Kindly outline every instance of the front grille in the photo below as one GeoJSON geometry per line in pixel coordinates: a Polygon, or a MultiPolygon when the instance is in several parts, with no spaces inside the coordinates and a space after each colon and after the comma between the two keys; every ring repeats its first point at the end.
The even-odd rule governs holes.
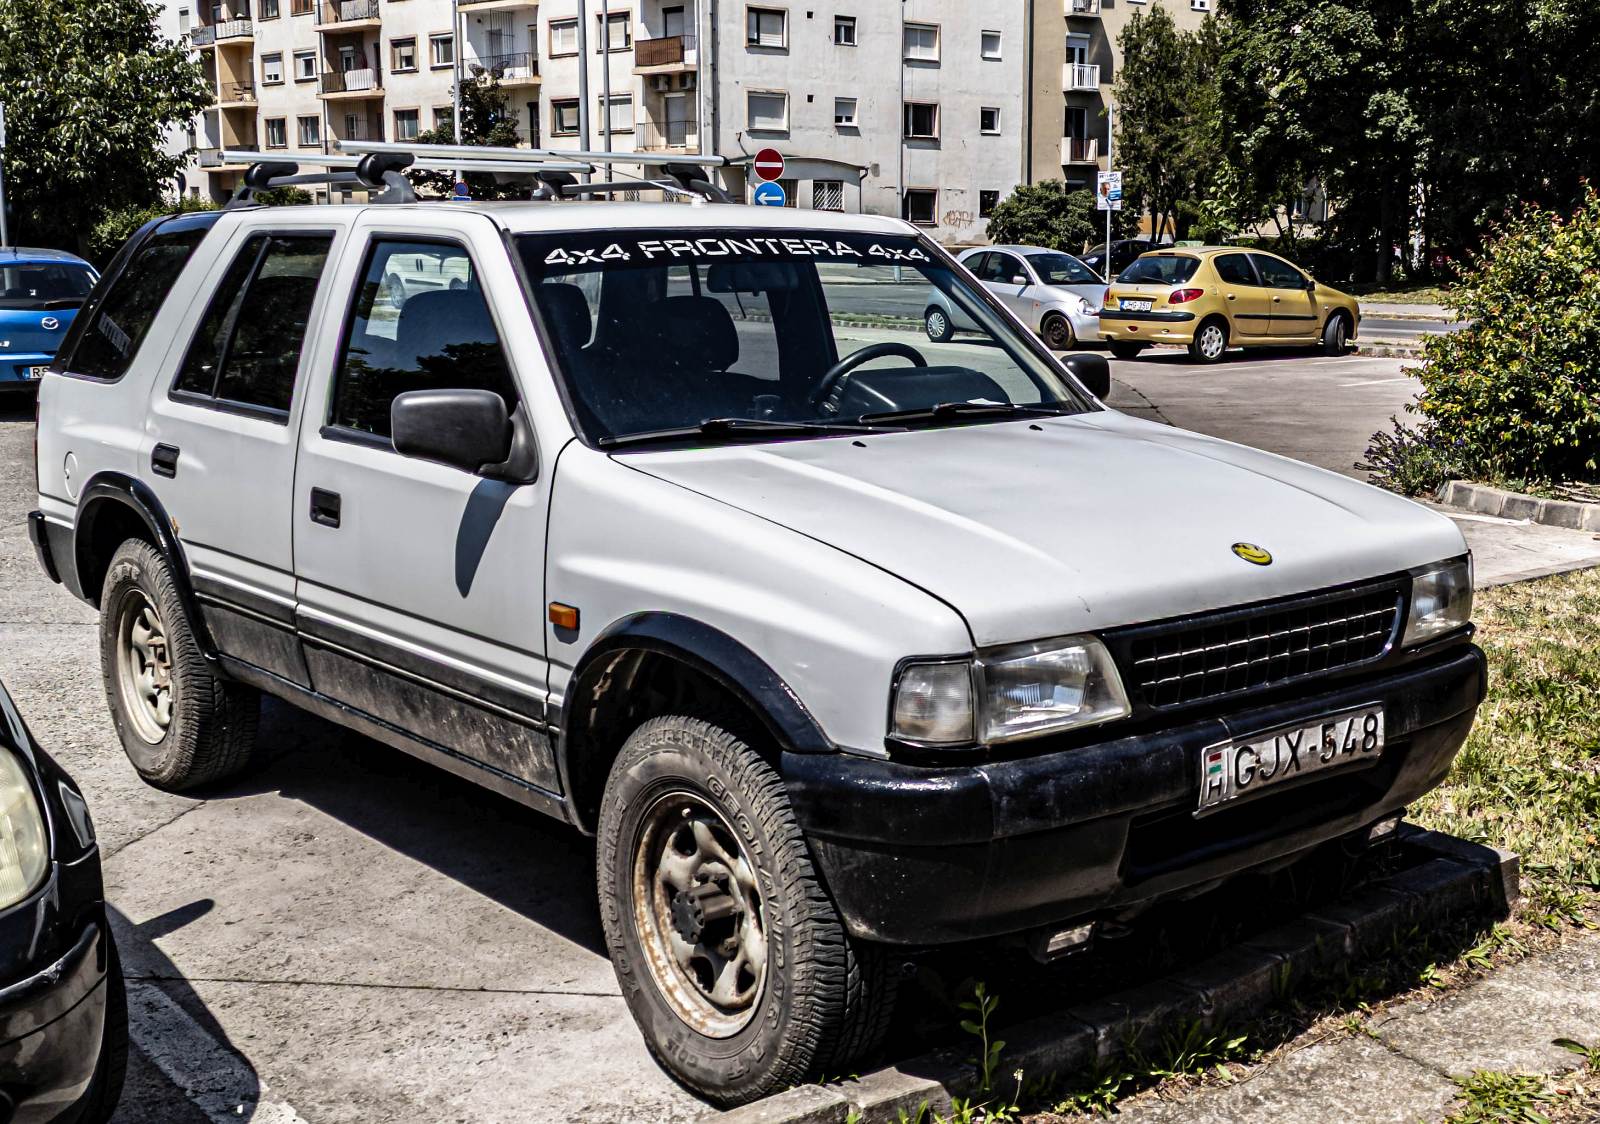
{"type": "Polygon", "coordinates": [[[1150,708],[1168,708],[1204,702],[1354,668],[1382,657],[1392,644],[1400,619],[1403,590],[1397,581],[1171,621],[1126,631],[1117,644],[1129,698],[1150,708]]]}

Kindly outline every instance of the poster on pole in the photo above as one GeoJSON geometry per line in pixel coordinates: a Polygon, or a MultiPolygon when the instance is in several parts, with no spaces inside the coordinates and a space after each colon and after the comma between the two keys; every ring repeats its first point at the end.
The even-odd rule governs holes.
{"type": "Polygon", "coordinates": [[[1097,182],[1096,201],[1097,209],[1104,211],[1120,211],[1122,207],[1122,171],[1102,171],[1097,173],[1097,182]]]}

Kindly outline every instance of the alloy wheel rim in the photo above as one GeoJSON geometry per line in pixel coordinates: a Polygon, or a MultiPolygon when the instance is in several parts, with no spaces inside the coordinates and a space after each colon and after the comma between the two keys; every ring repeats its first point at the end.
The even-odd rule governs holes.
{"type": "Polygon", "coordinates": [[[134,590],[124,599],[119,615],[117,633],[117,679],[124,710],[139,738],[151,746],[163,741],[171,723],[173,702],[171,653],[163,621],[157,609],[142,592],[134,590]]]}
{"type": "Polygon", "coordinates": [[[661,796],[645,811],[634,850],[633,899],[635,922],[654,983],[675,1014],[696,1031],[712,1038],[727,1038],[746,1028],[760,1006],[768,980],[768,944],[765,900],[746,850],[724,816],[696,794],[677,790],[661,796]]]}
{"type": "Polygon", "coordinates": [[[1203,329],[1201,337],[1201,350],[1203,355],[1209,359],[1214,359],[1221,355],[1224,349],[1224,338],[1220,328],[1213,325],[1203,329]]]}
{"type": "Polygon", "coordinates": [[[933,336],[940,336],[944,335],[946,328],[946,322],[942,313],[934,312],[929,315],[928,322],[929,334],[933,336]]]}

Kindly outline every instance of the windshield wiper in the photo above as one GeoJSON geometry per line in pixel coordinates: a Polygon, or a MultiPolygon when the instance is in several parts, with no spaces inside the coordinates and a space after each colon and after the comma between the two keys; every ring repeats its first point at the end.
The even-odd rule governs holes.
{"type": "Polygon", "coordinates": [[[796,437],[831,436],[858,434],[875,434],[889,431],[880,426],[848,423],[815,423],[726,417],[709,419],[695,426],[677,427],[599,438],[595,444],[608,449],[685,441],[733,442],[791,436],[796,437]]]}
{"type": "Polygon", "coordinates": [[[992,417],[1032,416],[1058,416],[1079,411],[1070,404],[1026,404],[978,401],[952,401],[939,403],[930,407],[864,414],[856,420],[868,424],[890,424],[992,417]]]}

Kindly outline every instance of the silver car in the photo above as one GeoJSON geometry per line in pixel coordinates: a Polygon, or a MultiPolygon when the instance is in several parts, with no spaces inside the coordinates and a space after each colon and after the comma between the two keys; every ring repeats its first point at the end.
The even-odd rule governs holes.
{"type": "MultiPolygon", "coordinates": [[[[969,249],[957,257],[988,290],[1040,336],[1049,348],[1056,351],[1071,350],[1081,341],[1099,340],[1099,314],[1107,284],[1086,264],[1067,253],[1038,247],[996,246],[969,249]]],[[[933,289],[925,313],[925,328],[930,341],[945,342],[958,330],[974,330],[977,326],[941,290],[933,289]]]]}

